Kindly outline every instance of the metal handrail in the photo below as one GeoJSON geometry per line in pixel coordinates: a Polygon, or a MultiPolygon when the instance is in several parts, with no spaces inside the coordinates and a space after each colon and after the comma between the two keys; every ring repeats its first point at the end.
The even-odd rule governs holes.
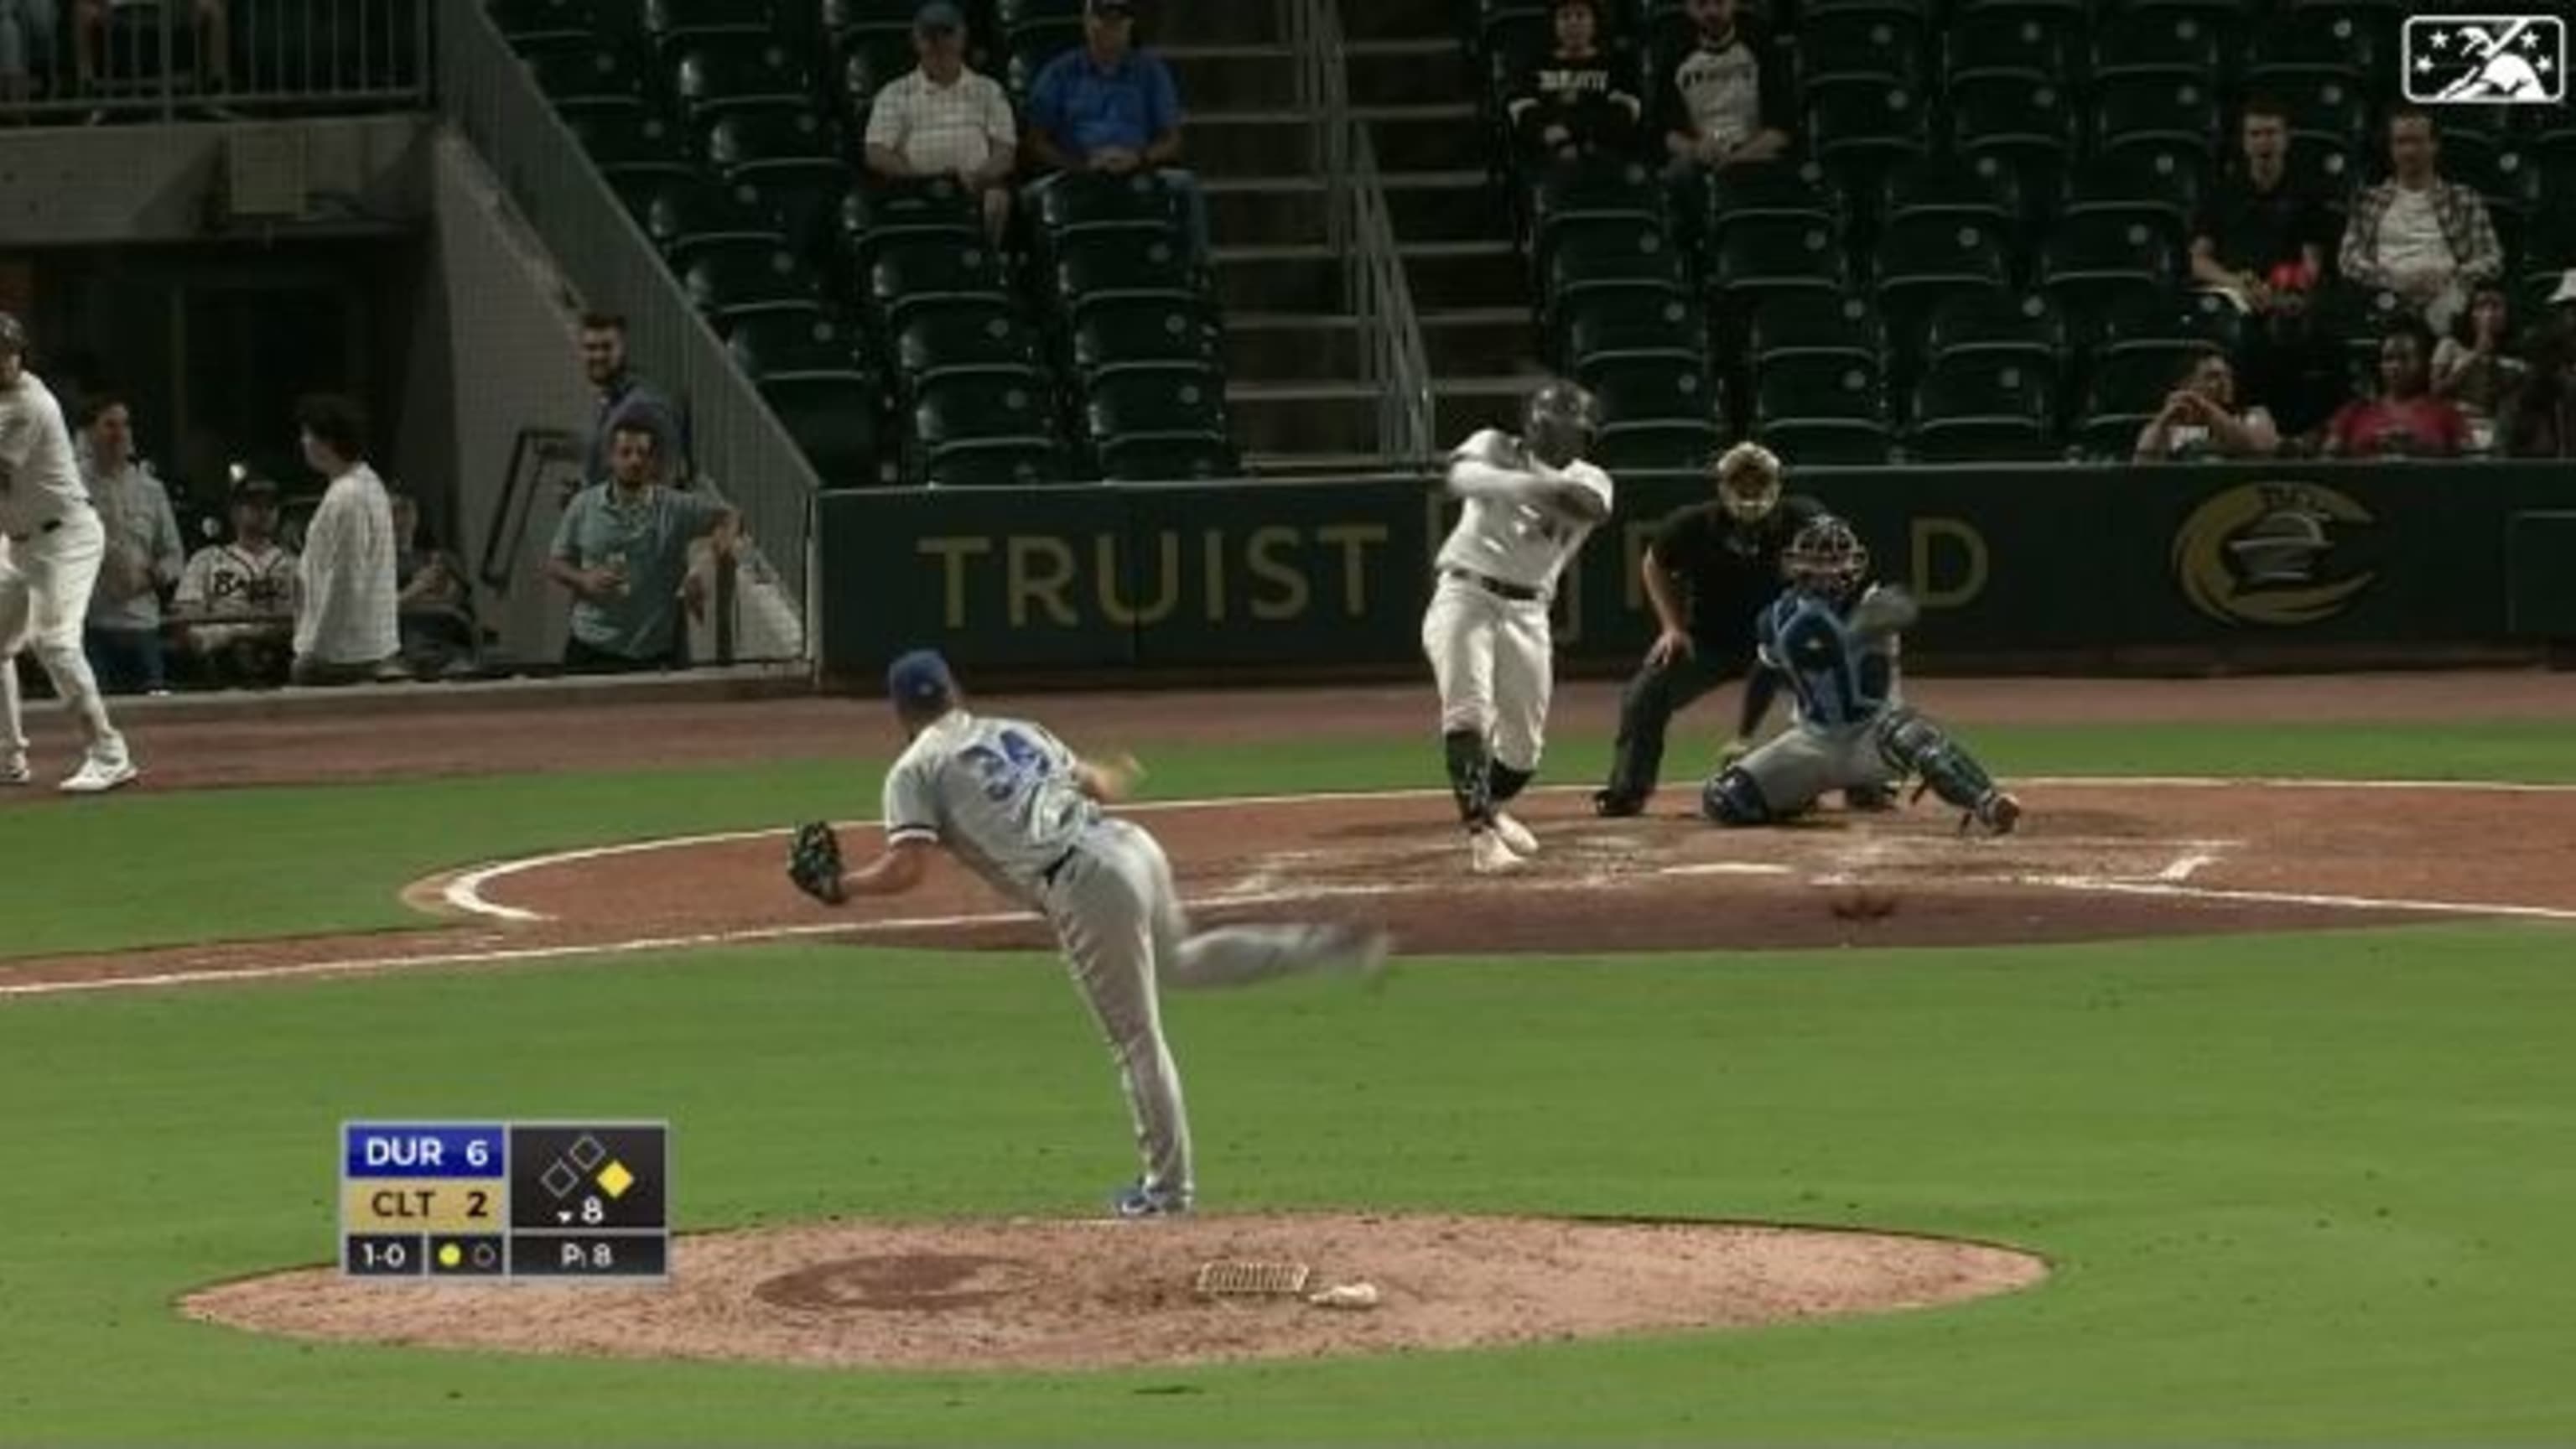
{"type": "Polygon", "coordinates": [[[298,8],[291,18],[266,5],[231,5],[212,12],[206,20],[189,0],[165,0],[140,20],[104,10],[94,19],[68,0],[50,10],[51,30],[40,31],[28,10],[0,16],[0,23],[17,27],[16,44],[26,66],[23,74],[0,76],[0,122],[23,118],[38,124],[88,121],[221,119],[244,112],[266,117],[368,110],[426,110],[432,98],[433,12],[447,8],[437,0],[341,0],[298,8]]]}
{"type": "Polygon", "coordinates": [[[630,355],[638,369],[682,403],[689,414],[693,452],[700,482],[740,510],[751,547],[744,569],[746,607],[761,615],[785,612],[797,625],[791,651],[803,653],[810,635],[808,568],[815,497],[823,486],[811,463],[746,376],[483,10],[459,4],[439,29],[440,110],[490,164],[528,225],[593,303],[630,318],[630,355]]]}
{"type": "Polygon", "coordinates": [[[1343,261],[1344,302],[1360,328],[1362,378],[1378,395],[1378,450],[1383,457],[1407,460],[1427,459],[1434,451],[1434,410],[1427,352],[1383,186],[1372,137],[1353,115],[1349,97],[1347,43],[1335,0],[1286,0],[1287,30],[1299,58],[1299,98],[1316,130],[1317,154],[1325,173],[1328,246],[1343,261]]]}

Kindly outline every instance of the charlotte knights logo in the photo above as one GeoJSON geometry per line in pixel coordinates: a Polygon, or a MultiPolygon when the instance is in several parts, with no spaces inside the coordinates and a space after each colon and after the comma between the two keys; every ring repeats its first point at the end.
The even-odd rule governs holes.
{"type": "Polygon", "coordinates": [[[2337,578],[2320,578],[2336,549],[2335,529],[2369,526],[2376,520],[2357,501],[2335,489],[2304,482],[2259,482],[2228,489],[2207,500],[2186,519],[2172,543],[2172,564],[2182,591],[2194,608],[2219,622],[2289,627],[2314,623],[2337,615],[2376,580],[2374,571],[2337,578]]]}
{"type": "Polygon", "coordinates": [[[2565,18],[2555,15],[2523,14],[2519,15],[2440,15],[2411,17],[2404,22],[2402,52],[2404,96],[2410,102],[2422,104],[2561,104],[2566,98],[2567,39],[2565,18]]]}

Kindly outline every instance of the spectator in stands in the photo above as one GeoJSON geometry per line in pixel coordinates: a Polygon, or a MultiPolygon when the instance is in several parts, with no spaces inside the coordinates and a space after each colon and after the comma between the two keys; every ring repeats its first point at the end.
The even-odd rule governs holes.
{"type": "Polygon", "coordinates": [[[1740,0],[1689,0],[1688,13],[1696,29],[1696,42],[1664,81],[1660,101],[1666,150],[1679,174],[1777,158],[1787,150],[1796,112],[1791,70],[1778,45],[1738,15],[1740,0]]]}
{"type": "Polygon", "coordinates": [[[1027,149],[1040,163],[1058,172],[1095,171],[1120,176],[1150,169],[1183,197],[1193,255],[1205,257],[1208,241],[1206,205],[1193,174],[1174,165],[1180,156],[1182,112],[1176,85],[1162,58],[1134,45],[1135,16],[1130,0],[1087,0],[1084,11],[1085,43],[1050,60],[1036,76],[1030,88],[1027,149]]]}
{"type": "Polygon", "coordinates": [[[2513,340],[2508,296],[2501,287],[2482,284],[2432,355],[2432,386],[2434,395],[2452,400],[2469,418],[2473,434],[2480,435],[2482,444],[2492,444],[2494,423],[2505,415],[2513,396],[2525,382],[2529,369],[2513,340]]]}
{"type": "Polygon", "coordinates": [[[919,66],[878,91],[871,105],[865,136],[866,165],[875,174],[893,181],[951,176],[971,194],[979,195],[988,234],[998,246],[1008,226],[1012,193],[1009,182],[1016,165],[1017,134],[1008,100],[997,81],[970,70],[965,63],[965,17],[951,0],[929,0],[916,12],[912,39],[919,66]]]}
{"type": "Polygon", "coordinates": [[[2280,438],[2272,416],[2261,406],[2237,406],[2234,369],[2226,357],[2212,352],[2191,363],[2155,418],[2142,429],[2134,449],[2135,462],[2196,461],[2212,458],[2267,458],[2279,450],[2280,438]]]}
{"type": "Polygon", "coordinates": [[[293,597],[299,559],[276,541],[279,518],[279,491],[274,481],[245,476],[233,485],[229,509],[231,542],[201,548],[186,562],[172,606],[183,655],[195,661],[208,683],[265,688],[286,682],[296,625],[293,597]]]}
{"type": "Polygon", "coordinates": [[[51,71],[58,14],[55,0],[0,0],[0,107],[19,108],[32,98],[36,75],[51,71]]]}
{"type": "Polygon", "coordinates": [[[106,547],[86,620],[85,649],[102,691],[111,694],[166,693],[166,673],[161,634],[161,592],[175,585],[185,564],[184,546],[167,491],[150,469],[134,458],[131,409],[121,396],[103,391],[90,396],[77,446],[83,479],[106,532],[106,547]]]}
{"type": "Polygon", "coordinates": [[[1597,152],[1625,153],[1632,149],[1642,112],[1641,101],[1619,84],[1620,67],[1602,43],[1598,0],[1556,0],[1552,10],[1554,44],[1550,51],[1524,66],[1506,103],[1507,116],[1526,155],[1568,157],[1597,152]]]}
{"type": "Polygon", "coordinates": [[[2293,179],[2287,169],[2288,125],[2286,106],[2258,96],[2245,102],[2240,119],[2239,160],[2209,193],[2196,220],[2191,246],[2191,272],[2199,284],[2229,293],[2249,312],[2264,314],[2281,307],[2302,307],[2324,273],[2328,248],[2334,241],[2332,221],[2322,199],[2293,179]]]}
{"type": "Polygon", "coordinates": [[[335,395],[312,395],[299,402],[300,442],[307,465],[331,481],[307,530],[298,570],[292,682],[305,685],[341,685],[384,678],[395,668],[399,647],[395,536],[386,484],[364,460],[367,450],[365,414],[352,399],[335,395]]]}
{"type": "MultiPolygon", "coordinates": [[[[154,5],[156,0],[75,0],[75,63],[81,91],[90,94],[103,74],[121,80],[122,57],[108,54],[106,42],[113,11],[154,5]]],[[[211,95],[230,90],[228,0],[184,0],[196,21],[199,89],[211,95]]]]}
{"type": "Polygon", "coordinates": [[[598,391],[598,406],[584,472],[585,483],[596,486],[609,478],[609,441],[614,427],[626,420],[640,421],[655,431],[662,456],[671,461],[671,480],[684,487],[693,472],[688,423],[682,411],[667,395],[632,370],[628,358],[628,322],[621,314],[593,310],[581,317],[579,339],[585,375],[598,391]]]}
{"type": "Polygon", "coordinates": [[[686,633],[679,616],[684,599],[695,613],[704,606],[691,565],[692,544],[710,537],[720,555],[734,552],[740,523],[734,510],[705,495],[672,491],[659,482],[658,434],[638,421],[619,423],[612,436],[612,479],[579,493],[558,523],[545,573],[574,595],[563,667],[575,673],[610,673],[686,667],[686,633]]]}
{"type": "Polygon", "coordinates": [[[453,556],[434,546],[421,547],[421,519],[416,501],[407,493],[396,491],[388,497],[396,542],[396,572],[400,652],[406,668],[415,678],[430,679],[473,671],[479,651],[479,634],[466,572],[453,556]]]}
{"type": "Polygon", "coordinates": [[[2517,458],[2576,458],[2576,330],[2553,326],[2543,331],[2532,349],[2528,379],[2512,398],[2502,423],[2502,447],[2506,455],[2517,458]]]}
{"type": "Polygon", "coordinates": [[[2338,268],[2347,280],[2360,286],[2395,291],[2436,331],[2446,330],[2468,303],[2471,288],[2501,276],[2502,252],[2484,201],[2474,188],[2444,180],[2437,171],[2438,145],[2431,117],[2417,107],[2400,107],[2387,120],[2391,179],[2365,189],[2356,199],[2342,241],[2338,268]]]}
{"type": "Polygon", "coordinates": [[[2433,395],[2429,385],[2429,359],[2432,349],[2432,334],[2421,322],[2410,319],[2391,330],[2380,342],[2380,388],[2377,396],[2347,403],[2328,425],[2323,452],[2333,457],[2456,457],[2466,448],[2469,434],[2465,418],[2453,403],[2433,395]]]}

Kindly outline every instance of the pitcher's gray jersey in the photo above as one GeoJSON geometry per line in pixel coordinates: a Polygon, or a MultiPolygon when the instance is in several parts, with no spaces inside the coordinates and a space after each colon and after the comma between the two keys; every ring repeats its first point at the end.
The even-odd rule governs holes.
{"type": "Polygon", "coordinates": [[[1099,807],[1078,785],[1074,753],[1042,726],[1019,720],[977,717],[958,709],[921,731],[885,777],[882,818],[889,846],[908,840],[940,844],[1005,897],[1029,906],[1037,904],[1049,869],[1062,863],[1084,833],[1102,819],[1099,807]]]}

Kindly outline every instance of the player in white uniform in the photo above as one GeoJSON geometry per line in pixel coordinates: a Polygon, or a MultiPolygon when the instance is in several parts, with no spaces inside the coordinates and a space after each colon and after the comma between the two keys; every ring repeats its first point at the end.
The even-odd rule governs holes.
{"type": "Polygon", "coordinates": [[[82,645],[83,623],[105,550],[105,531],[79,475],[69,429],[55,395],[25,367],[26,333],[15,317],[0,311],[0,539],[0,729],[0,786],[29,781],[16,656],[30,648],[78,723],[86,743],[85,761],[60,787],[70,793],[101,793],[131,781],[138,775],[123,738],[112,725],[82,645]]]}
{"type": "Polygon", "coordinates": [[[1560,379],[1544,385],[1528,399],[1519,438],[1494,429],[1480,430],[1453,452],[1445,483],[1464,502],[1463,514],[1436,557],[1437,581],[1421,633],[1439,691],[1446,771],[1470,844],[1470,867],[1480,874],[1517,870],[1539,849],[1535,835],[1501,808],[1528,784],[1539,765],[1552,686],[1550,603],[1564,567],[1613,508],[1613,481],[1584,457],[1598,429],[1597,404],[1583,388],[1560,379]]]}
{"type": "Polygon", "coordinates": [[[1106,765],[1080,759],[1040,725],[970,714],[945,661],[922,650],[897,659],[889,670],[889,692],[911,743],[885,777],[883,801],[886,853],[841,878],[846,895],[892,895],[919,885],[933,849],[943,847],[1003,896],[1046,917],[1119,1065],[1143,1161],[1143,1175],[1113,1200],[1122,1218],[1185,1214],[1195,1196],[1191,1141],[1180,1081],[1159,1017],[1158,980],[1185,988],[1236,986],[1325,967],[1375,972],[1389,950],[1384,933],[1346,925],[1247,925],[1191,934],[1167,858],[1154,836],[1132,822],[1104,815],[1100,805],[1123,798],[1137,772],[1132,761],[1106,765]]]}

